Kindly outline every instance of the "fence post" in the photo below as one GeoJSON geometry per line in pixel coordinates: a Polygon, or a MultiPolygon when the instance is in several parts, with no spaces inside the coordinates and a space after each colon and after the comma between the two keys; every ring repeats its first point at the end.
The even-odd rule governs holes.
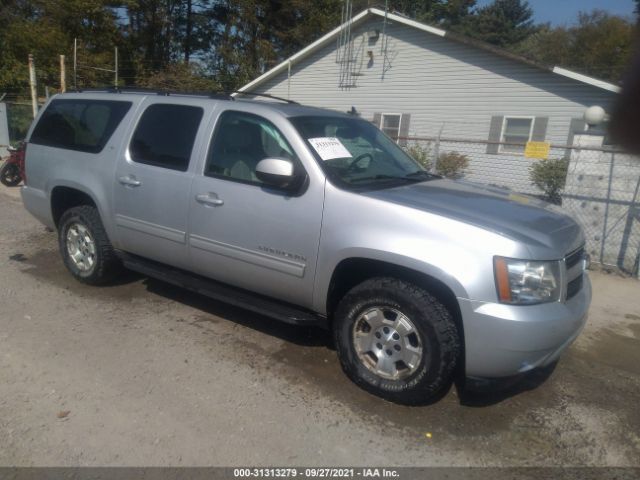
{"type": "Polygon", "coordinates": [[[601,238],[600,259],[600,263],[603,264],[604,262],[604,252],[606,239],[607,235],[607,231],[609,211],[609,207],[611,199],[611,194],[615,157],[615,153],[611,151],[611,160],[608,183],[604,217],[602,239],[601,238]]]}
{"type": "MultiPolygon", "coordinates": [[[[632,199],[630,203],[623,233],[620,251],[618,255],[618,259],[617,263],[618,267],[623,268],[625,259],[629,248],[629,242],[632,235],[634,224],[634,222],[640,220],[640,211],[636,205],[636,201],[640,188],[640,176],[638,176],[632,199]]],[[[631,272],[633,275],[638,276],[638,262],[640,255],[640,249],[638,249],[631,272]]]]}
{"type": "Polygon", "coordinates": [[[445,122],[443,122],[437,136],[435,145],[434,150],[434,160],[432,170],[437,170],[437,166],[440,158],[440,144],[441,138],[445,124],[445,122]]]}
{"type": "Polygon", "coordinates": [[[30,88],[32,103],[32,108],[33,118],[35,118],[38,112],[36,80],[35,67],[32,53],[28,55],[29,79],[30,88]]]}
{"type": "Polygon", "coordinates": [[[65,55],[61,55],[59,56],[60,66],[60,89],[61,93],[65,93],[66,91],[66,78],[65,59],[65,55]]]}

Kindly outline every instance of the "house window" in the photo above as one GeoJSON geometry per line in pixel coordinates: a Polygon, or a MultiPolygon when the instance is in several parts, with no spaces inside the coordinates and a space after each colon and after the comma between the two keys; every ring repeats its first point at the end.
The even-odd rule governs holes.
{"type": "Polygon", "coordinates": [[[382,114],[381,125],[381,129],[386,135],[392,139],[397,142],[399,137],[400,132],[401,114],[382,114]]]}
{"type": "Polygon", "coordinates": [[[531,140],[534,118],[532,117],[504,117],[501,139],[500,152],[505,153],[524,154],[525,148],[525,144],[531,140]]]}

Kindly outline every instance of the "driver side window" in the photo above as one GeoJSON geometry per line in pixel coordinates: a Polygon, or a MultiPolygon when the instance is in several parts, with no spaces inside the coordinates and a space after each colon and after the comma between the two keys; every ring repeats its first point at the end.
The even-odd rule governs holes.
{"type": "Polygon", "coordinates": [[[221,114],[219,121],[214,133],[205,168],[205,175],[209,176],[224,177],[244,182],[261,184],[255,173],[255,168],[260,161],[266,158],[282,158],[295,161],[295,155],[292,148],[278,129],[269,121],[256,115],[234,111],[228,111],[221,114]]]}

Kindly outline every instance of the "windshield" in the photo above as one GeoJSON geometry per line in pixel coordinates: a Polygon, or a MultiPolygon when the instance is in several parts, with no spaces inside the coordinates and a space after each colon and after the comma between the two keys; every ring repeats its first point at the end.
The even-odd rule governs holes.
{"type": "Polygon", "coordinates": [[[369,122],[356,118],[321,116],[291,117],[292,123],[309,146],[329,178],[341,186],[349,188],[385,187],[410,182],[424,181],[436,177],[427,172],[395,143],[369,122]]]}

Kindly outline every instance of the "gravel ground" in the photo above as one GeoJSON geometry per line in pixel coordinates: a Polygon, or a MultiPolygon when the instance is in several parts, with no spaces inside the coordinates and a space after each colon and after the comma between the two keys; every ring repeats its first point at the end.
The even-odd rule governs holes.
{"type": "Polygon", "coordinates": [[[56,239],[22,209],[17,189],[1,189],[0,198],[0,466],[169,465],[256,465],[555,466],[559,465],[640,466],[640,293],[637,280],[593,272],[594,300],[587,328],[552,372],[540,372],[479,390],[453,388],[439,403],[425,407],[403,407],[384,402],[361,391],[345,378],[325,332],[293,327],[131,274],[113,287],[99,288],[80,285],[67,274],[56,251],[56,239]]]}

